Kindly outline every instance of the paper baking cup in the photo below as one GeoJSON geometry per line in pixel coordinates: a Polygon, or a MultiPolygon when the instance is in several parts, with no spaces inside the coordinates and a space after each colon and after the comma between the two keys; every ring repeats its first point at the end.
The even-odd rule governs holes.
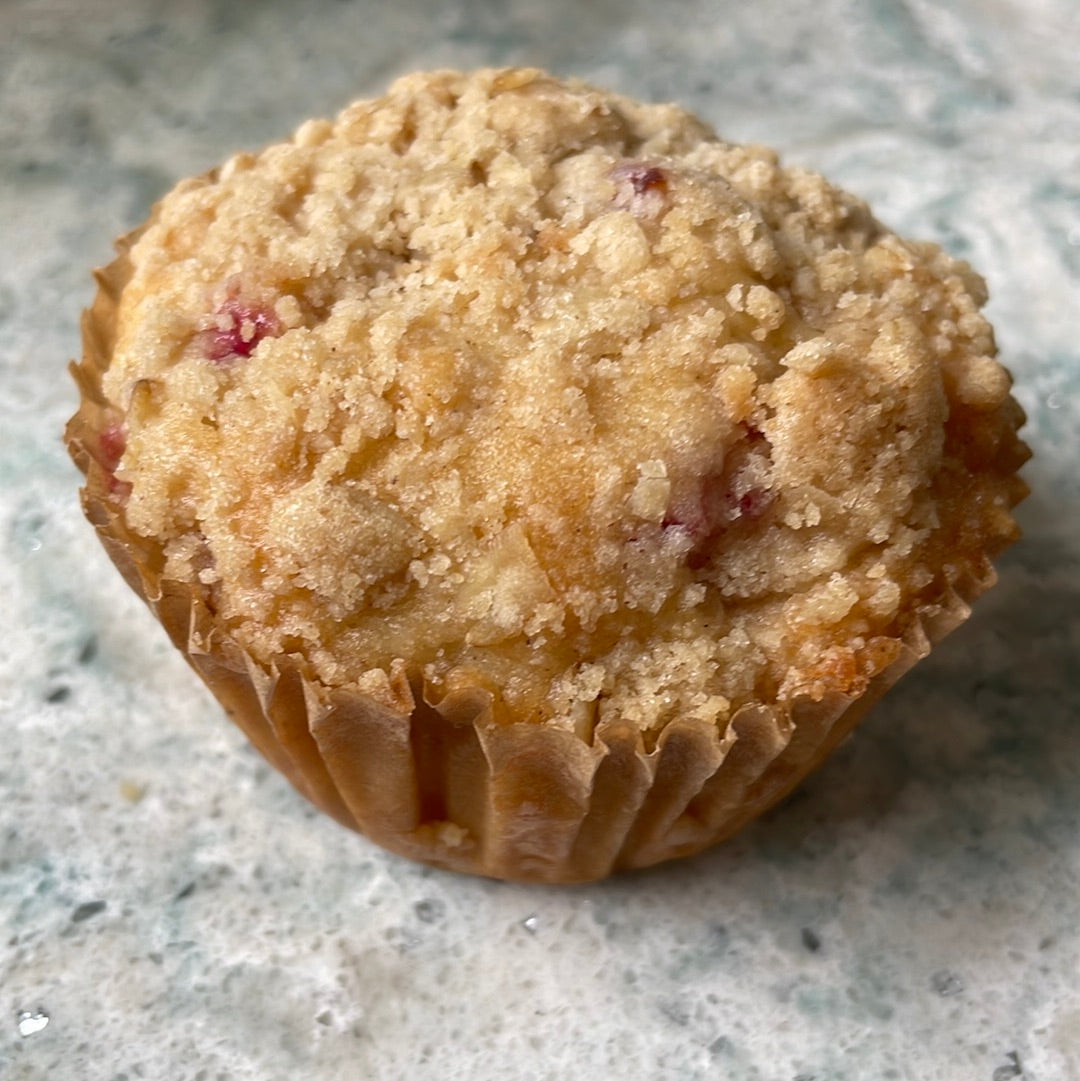
{"type": "MultiPolygon", "coordinates": [[[[311,678],[302,660],[291,656],[263,665],[238,645],[190,585],[165,578],[161,546],[128,530],[112,478],[98,452],[101,434],[116,419],[102,393],[101,379],[113,351],[118,298],[131,273],[128,252],[137,232],[118,242],[119,258],[96,274],[99,290],[82,323],[84,356],[72,369],[81,393],[80,407],[66,429],[67,447],[87,481],[82,493],[83,509],[120,573],[157,616],[170,638],[256,748],[314,805],[393,852],[433,865],[507,880],[579,883],[696,852],[727,837],[787,794],[837,746],[871,704],[934,645],[969,616],[968,603],[996,580],[987,557],[975,558],[965,576],[935,606],[922,609],[905,634],[894,659],[874,674],[862,694],[825,693],[820,699],[804,696],[782,705],[754,704],[739,709],[724,729],[690,718],[671,721],[648,748],[636,727],[617,718],[599,717],[590,738],[544,724],[496,722],[486,690],[461,686],[439,699],[405,661],[361,675],[355,689],[330,688],[311,678]]],[[[1024,494],[1023,483],[1013,477],[1009,485],[1013,504],[1024,494]]]]}

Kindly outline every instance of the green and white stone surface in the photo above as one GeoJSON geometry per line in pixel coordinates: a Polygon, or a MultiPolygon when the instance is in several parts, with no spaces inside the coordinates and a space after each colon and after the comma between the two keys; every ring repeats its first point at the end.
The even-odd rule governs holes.
{"type": "Polygon", "coordinates": [[[444,1079],[661,1079],[1070,1081],[1080,1076],[1080,135],[1080,12],[1074,0],[760,0],[751,4],[700,0],[415,0],[294,3],[287,0],[1,0],[0,14],[0,597],[6,630],[0,668],[0,1078],[21,1081],[444,1079]],[[582,889],[524,888],[436,873],[387,856],[313,811],[243,743],[109,565],[75,506],[76,476],[59,438],[75,399],[64,363],[78,351],[77,314],[91,296],[89,270],[175,179],[277,138],[416,67],[534,63],[647,99],[678,99],[733,139],[763,141],[868,198],[883,220],[968,258],[988,277],[1000,346],[1030,417],[1032,495],[1019,512],[1027,537],[1001,561],[1001,582],[966,627],[910,675],[838,754],[788,802],[729,844],[692,861],[582,889]]]}

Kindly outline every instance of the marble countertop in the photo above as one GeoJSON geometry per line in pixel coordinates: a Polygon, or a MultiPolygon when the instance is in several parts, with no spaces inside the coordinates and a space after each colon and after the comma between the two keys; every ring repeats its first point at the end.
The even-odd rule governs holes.
{"type": "Polygon", "coordinates": [[[748,5],[705,0],[450,0],[446,3],[6,0],[0,7],[0,594],[10,634],[0,664],[0,1078],[16,1081],[507,1078],[1066,1081],[1080,1076],[1080,338],[1080,27],[1074,0],[766,0],[748,5]],[[1000,346],[1029,417],[1031,496],[1019,513],[1027,537],[1001,561],[1001,581],[966,626],[911,675],[828,764],[780,808],[727,845],[691,861],[581,889],[510,886],[430,871],[387,855],[315,813],[245,745],[114,572],[76,508],[77,479],[59,440],[75,398],[63,364],[78,351],[77,314],[91,296],[90,270],[174,180],[371,93],[408,68],[533,62],[644,98],[677,100],[703,114],[731,139],[767,142],[869,199],[879,216],[904,233],[938,240],[987,275],[1000,346]]]}

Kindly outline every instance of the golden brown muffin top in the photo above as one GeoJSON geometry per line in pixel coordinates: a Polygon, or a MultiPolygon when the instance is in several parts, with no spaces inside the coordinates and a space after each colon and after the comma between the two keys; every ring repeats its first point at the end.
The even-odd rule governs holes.
{"type": "Polygon", "coordinates": [[[167,575],[195,585],[239,643],[263,663],[295,653],[322,684],[343,687],[399,659],[437,688],[466,680],[494,690],[498,716],[582,726],[610,708],[652,732],[677,714],[724,722],[741,703],[858,688],[896,655],[898,638],[1011,536],[1019,415],[980,309],[982,280],[932,245],[907,243],[880,226],[861,202],[759,147],[729,145],[678,107],[644,105],[527,69],[408,76],[378,100],[353,103],[334,122],[308,121],[287,144],[232,158],[214,177],[185,182],[165,199],[134,249],[105,390],[115,409],[116,496],[132,529],[163,544],[167,575]]]}

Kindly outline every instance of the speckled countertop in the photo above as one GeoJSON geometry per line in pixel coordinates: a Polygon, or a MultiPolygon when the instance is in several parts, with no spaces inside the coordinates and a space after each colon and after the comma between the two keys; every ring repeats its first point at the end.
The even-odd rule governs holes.
{"type": "Polygon", "coordinates": [[[681,0],[453,0],[443,3],[5,0],[0,6],[0,592],[8,631],[0,667],[0,1078],[27,1081],[442,1079],[945,1079],[1069,1081],[1080,1076],[1080,333],[1080,21],[1074,0],[763,0],[750,4],[681,0]],[[847,745],[787,803],[728,845],[684,864],[575,890],[508,886],[428,871],[386,855],[316,814],[248,749],[114,572],[75,507],[76,478],[58,438],[75,399],[63,363],[77,351],[77,314],[92,294],[88,272],[174,179],[286,134],[308,115],[325,115],[412,67],[532,62],[646,98],[680,100],[733,138],[768,142],[861,194],[901,232],[937,239],[988,276],[1000,345],[1031,418],[1025,538],[1001,563],[1002,581],[967,626],[912,674],[847,745]]]}

